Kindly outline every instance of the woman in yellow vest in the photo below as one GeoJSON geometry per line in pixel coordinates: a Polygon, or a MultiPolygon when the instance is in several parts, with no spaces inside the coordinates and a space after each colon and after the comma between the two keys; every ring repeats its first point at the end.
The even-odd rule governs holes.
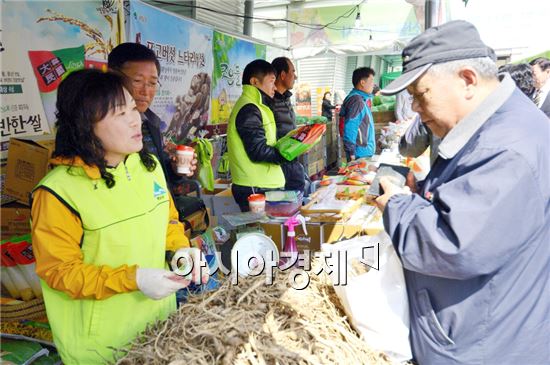
{"type": "Polygon", "coordinates": [[[59,85],[57,101],[56,145],[51,163],[55,166],[33,191],[32,218],[32,240],[37,272],[41,280],[47,312],[56,346],[65,364],[95,364],[113,360],[113,348],[121,348],[144,330],[147,324],[165,318],[176,309],[175,291],[188,285],[189,281],[165,269],[165,253],[190,246],[176,211],[158,160],[143,150],[140,116],[133,99],[125,86],[124,75],[88,69],[73,72],[59,85]]]}

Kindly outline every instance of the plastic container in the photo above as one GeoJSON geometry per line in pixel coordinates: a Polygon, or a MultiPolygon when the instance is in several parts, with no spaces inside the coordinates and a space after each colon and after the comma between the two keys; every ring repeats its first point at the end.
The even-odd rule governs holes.
{"type": "Polygon", "coordinates": [[[178,145],[176,148],[177,170],[177,173],[182,174],[191,174],[191,165],[193,158],[194,154],[194,150],[192,147],[183,145],[178,145]]]}
{"type": "Polygon", "coordinates": [[[249,207],[250,211],[254,213],[264,213],[265,211],[266,201],[266,197],[262,194],[252,194],[248,197],[249,207]]]}
{"type": "Polygon", "coordinates": [[[293,200],[284,201],[284,200],[271,201],[267,198],[265,208],[265,212],[268,216],[275,217],[290,217],[296,214],[302,205],[303,198],[303,194],[300,192],[298,192],[293,200]]]}
{"type": "Polygon", "coordinates": [[[287,256],[279,261],[279,268],[286,268],[288,262],[291,261],[290,265],[298,267],[298,251],[295,239],[295,227],[302,224],[303,231],[307,236],[307,230],[304,217],[298,214],[287,219],[284,224],[287,228],[287,237],[284,245],[283,252],[287,253],[291,255],[290,257],[287,256]]]}

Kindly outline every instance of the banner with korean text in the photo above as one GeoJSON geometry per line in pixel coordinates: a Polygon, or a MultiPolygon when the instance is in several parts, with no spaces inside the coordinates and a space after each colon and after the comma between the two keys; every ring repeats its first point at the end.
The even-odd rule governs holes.
{"type": "Polygon", "coordinates": [[[85,0],[79,1],[1,1],[2,25],[0,35],[0,61],[2,68],[0,93],[2,97],[1,124],[2,160],[4,160],[9,138],[26,136],[53,132],[55,120],[55,104],[57,96],[57,86],[71,71],[87,67],[106,68],[107,55],[121,40],[120,26],[123,22],[121,9],[117,0],[85,0]]]}
{"type": "Polygon", "coordinates": [[[212,124],[227,124],[233,106],[242,93],[242,72],[247,64],[256,59],[266,59],[266,45],[258,44],[215,31],[213,44],[214,62],[214,67],[212,81],[212,124]]]}
{"type": "Polygon", "coordinates": [[[161,65],[160,84],[151,108],[162,120],[161,130],[164,135],[165,148],[170,151],[179,143],[185,143],[200,135],[209,121],[212,65],[212,44],[213,30],[203,25],[137,1],[131,1],[130,6],[130,15],[128,19],[128,41],[141,43],[154,51],[161,65]]]}

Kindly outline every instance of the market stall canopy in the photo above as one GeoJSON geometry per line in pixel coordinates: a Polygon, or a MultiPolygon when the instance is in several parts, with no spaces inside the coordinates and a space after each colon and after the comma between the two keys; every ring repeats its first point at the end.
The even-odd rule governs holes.
{"type": "MultiPolygon", "coordinates": [[[[421,32],[424,26],[424,0],[397,0],[339,1],[306,0],[304,1],[291,1],[272,3],[257,1],[255,9],[255,16],[274,14],[276,8],[286,8],[288,21],[284,24],[287,34],[286,38],[294,59],[309,57],[325,53],[344,54],[350,55],[357,54],[399,54],[406,43],[412,38],[421,32]]],[[[438,13],[441,17],[446,9],[444,0],[438,3],[438,13]]],[[[281,27],[281,24],[272,23],[273,27],[281,27]]]]}
{"type": "Polygon", "coordinates": [[[407,41],[397,40],[388,40],[384,41],[369,41],[364,44],[345,44],[321,46],[307,46],[291,48],[292,59],[300,59],[317,56],[318,54],[331,53],[343,55],[359,55],[382,54],[386,55],[391,54],[400,54],[407,41]]]}

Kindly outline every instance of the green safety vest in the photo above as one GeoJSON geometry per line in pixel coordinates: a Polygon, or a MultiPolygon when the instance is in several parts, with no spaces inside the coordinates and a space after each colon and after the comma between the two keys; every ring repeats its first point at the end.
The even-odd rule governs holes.
{"type": "Polygon", "coordinates": [[[247,104],[253,104],[258,107],[261,113],[263,126],[265,133],[267,145],[274,146],[276,142],[276,125],[273,113],[270,108],[262,103],[262,97],[260,91],[255,87],[251,85],[243,85],[243,92],[233,108],[229,120],[227,130],[227,137],[229,164],[233,183],[243,186],[266,188],[282,188],[285,184],[285,179],[281,167],[277,164],[265,162],[255,162],[251,161],[244,148],[242,140],[236,128],[236,117],[240,109],[247,104]]]}
{"type": "MultiPolygon", "coordinates": [[[[159,162],[154,172],[148,172],[142,164],[138,154],[132,154],[115,168],[108,170],[115,176],[116,185],[109,190],[103,180],[91,180],[81,167],[56,166],[36,187],[45,188],[53,192],[80,217],[83,229],[81,247],[84,263],[92,265],[107,265],[114,268],[124,265],[136,265],[146,268],[165,268],[165,246],[169,212],[169,199],[167,185],[159,162]]],[[[63,292],[51,288],[41,280],[47,313],[56,346],[65,364],[98,364],[113,359],[113,351],[106,347],[122,348],[143,331],[148,323],[167,318],[168,314],[176,309],[175,294],[157,301],[147,297],[139,291],[117,294],[104,300],[84,299],[73,299],[63,292]]]]}

